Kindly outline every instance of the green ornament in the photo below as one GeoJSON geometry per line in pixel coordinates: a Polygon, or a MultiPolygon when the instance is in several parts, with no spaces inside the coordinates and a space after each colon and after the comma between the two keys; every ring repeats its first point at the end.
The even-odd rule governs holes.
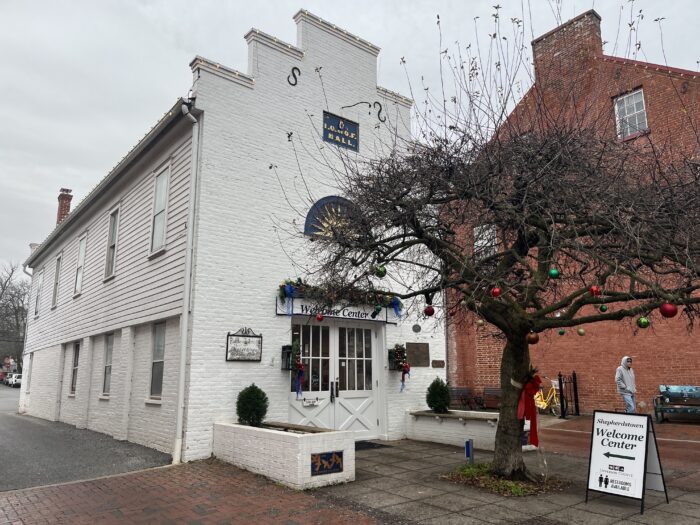
{"type": "Polygon", "coordinates": [[[606,305],[602,305],[599,307],[599,311],[603,313],[607,312],[608,308],[606,305]]]}
{"type": "Polygon", "coordinates": [[[380,278],[381,278],[385,277],[386,273],[386,268],[382,265],[375,267],[375,275],[380,278]]]}
{"type": "Polygon", "coordinates": [[[561,336],[565,335],[566,331],[564,329],[560,329],[558,332],[559,335],[561,336]]]}
{"type": "Polygon", "coordinates": [[[549,277],[553,279],[555,279],[559,278],[560,274],[559,270],[556,268],[551,268],[549,271],[549,277]]]}
{"type": "Polygon", "coordinates": [[[639,317],[636,322],[638,327],[644,329],[648,328],[650,326],[650,322],[648,318],[646,317],[639,317]]]}
{"type": "Polygon", "coordinates": [[[383,307],[381,304],[376,304],[374,308],[374,310],[376,313],[380,313],[382,311],[383,307]]]}

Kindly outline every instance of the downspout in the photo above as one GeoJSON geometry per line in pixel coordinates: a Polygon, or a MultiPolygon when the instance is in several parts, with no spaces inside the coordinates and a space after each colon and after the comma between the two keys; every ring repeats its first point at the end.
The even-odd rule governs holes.
{"type": "MultiPolygon", "coordinates": [[[[29,314],[28,311],[25,320],[22,354],[22,373],[25,374],[24,365],[25,357],[26,341],[28,328],[29,318],[29,314]]],[[[22,388],[24,391],[24,395],[20,397],[20,401],[24,401],[24,403],[20,403],[18,407],[18,412],[22,414],[26,413],[26,388],[27,382],[23,381],[20,394],[22,394],[22,388]]],[[[27,266],[25,263],[22,268],[24,274],[31,278],[33,281],[33,274],[27,271],[27,266]]],[[[29,372],[31,375],[31,365],[29,372]]]]}
{"type": "Polygon", "coordinates": [[[189,212],[187,224],[187,236],[185,260],[184,290],[183,297],[183,309],[180,321],[180,336],[181,344],[179,369],[178,392],[176,430],[172,456],[172,464],[178,464],[182,461],[183,429],[185,405],[185,388],[189,327],[191,289],[192,285],[192,267],[194,240],[194,222],[198,173],[199,124],[196,118],[190,113],[188,105],[183,103],[181,107],[182,114],[192,122],[191,165],[191,175],[189,205],[189,212]]]}

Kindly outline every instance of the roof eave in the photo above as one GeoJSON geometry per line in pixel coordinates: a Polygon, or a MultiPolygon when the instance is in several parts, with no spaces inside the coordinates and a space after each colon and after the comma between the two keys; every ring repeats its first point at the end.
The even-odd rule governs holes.
{"type": "Polygon", "coordinates": [[[49,247],[59,238],[61,234],[75,222],[104,192],[114,181],[120,177],[127,167],[167,129],[177,120],[184,116],[180,107],[188,102],[180,97],[176,102],[153,127],[101,181],[94,188],[64,220],[56,226],[39,247],[35,249],[25,261],[23,266],[33,268],[34,263],[47,252],[49,247]]]}

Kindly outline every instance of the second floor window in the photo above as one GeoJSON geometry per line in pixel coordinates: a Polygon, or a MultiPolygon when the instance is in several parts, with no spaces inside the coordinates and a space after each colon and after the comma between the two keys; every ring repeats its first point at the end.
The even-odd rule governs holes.
{"type": "Polygon", "coordinates": [[[55,268],[53,285],[52,296],[52,307],[57,307],[59,288],[60,272],[61,270],[62,256],[59,255],[55,261],[55,268]]]}
{"type": "Polygon", "coordinates": [[[473,229],[474,241],[474,256],[476,260],[481,260],[493,256],[497,253],[497,234],[495,225],[491,224],[485,224],[487,225],[478,226],[473,229]]]}
{"type": "Polygon", "coordinates": [[[615,98],[615,112],[618,138],[625,138],[648,129],[643,92],[641,88],[631,93],[615,98]]]}
{"type": "Polygon", "coordinates": [[[40,300],[41,296],[43,282],[44,274],[44,270],[41,270],[38,276],[37,287],[36,297],[35,298],[34,315],[37,316],[39,315],[40,300]]]}
{"type": "Polygon", "coordinates": [[[84,269],[86,248],[86,238],[84,235],[79,241],[77,264],[75,278],[74,295],[81,294],[84,273],[84,269]]]}
{"type": "Polygon", "coordinates": [[[112,212],[109,217],[108,242],[107,251],[107,255],[105,271],[105,278],[114,275],[115,270],[116,256],[117,234],[119,211],[118,209],[112,212]]]}
{"type": "Polygon", "coordinates": [[[151,252],[155,252],[165,246],[166,228],[166,213],[167,203],[168,181],[169,170],[167,167],[156,176],[154,202],[152,223],[151,244],[151,252]]]}

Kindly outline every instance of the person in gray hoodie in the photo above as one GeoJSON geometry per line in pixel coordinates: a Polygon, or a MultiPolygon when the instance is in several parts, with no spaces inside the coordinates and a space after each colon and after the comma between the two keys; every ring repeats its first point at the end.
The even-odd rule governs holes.
{"type": "Polygon", "coordinates": [[[632,362],[632,358],[629,356],[624,356],[621,361],[621,365],[617,368],[615,378],[618,393],[621,395],[625,403],[626,409],[626,413],[635,413],[636,409],[635,397],[636,393],[636,388],[635,375],[631,366],[632,362]]]}

